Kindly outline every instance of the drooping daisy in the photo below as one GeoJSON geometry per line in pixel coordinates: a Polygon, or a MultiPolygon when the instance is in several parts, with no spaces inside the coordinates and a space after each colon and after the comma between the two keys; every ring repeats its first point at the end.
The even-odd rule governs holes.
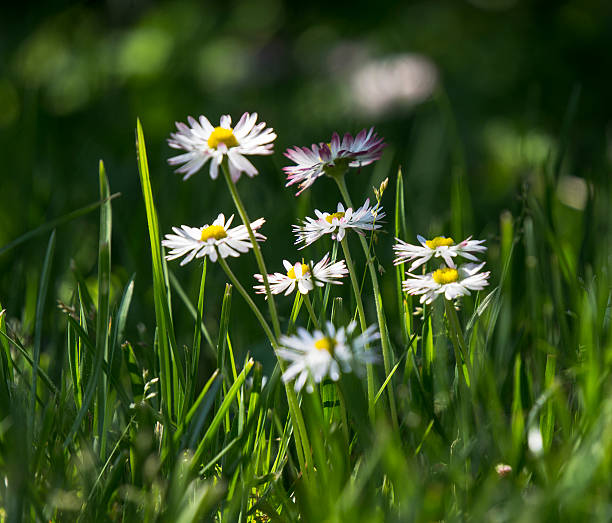
{"type": "Polygon", "coordinates": [[[461,265],[457,268],[449,267],[444,267],[423,275],[416,275],[407,273],[408,279],[402,282],[402,289],[412,295],[421,294],[420,303],[430,304],[441,294],[448,300],[453,300],[459,296],[470,295],[470,291],[478,291],[484,289],[488,284],[489,271],[479,272],[485,264],[484,262],[479,264],[471,263],[461,265]]]}
{"type": "MultiPolygon", "coordinates": [[[[314,267],[312,260],[309,265],[302,262],[298,262],[293,265],[288,260],[283,260],[283,264],[287,272],[285,274],[277,272],[267,276],[272,294],[279,294],[283,292],[286,296],[293,292],[296,286],[300,293],[305,294],[313,290],[315,286],[323,287],[325,283],[342,284],[339,280],[349,274],[344,261],[332,263],[328,252],[314,267]]],[[[257,293],[265,294],[266,290],[264,285],[256,285],[254,287],[257,293]]],[[[261,274],[255,274],[254,276],[259,282],[263,283],[263,278],[261,274]]]]}
{"type": "Polygon", "coordinates": [[[427,262],[433,257],[442,257],[445,262],[449,267],[454,268],[455,264],[453,258],[459,255],[471,261],[479,261],[477,257],[470,253],[475,252],[484,252],[488,248],[481,244],[486,240],[472,240],[471,236],[456,245],[453,239],[442,236],[436,237],[431,240],[427,240],[418,234],[417,238],[421,245],[413,245],[396,238],[397,243],[393,247],[397,257],[394,261],[395,265],[414,260],[409,269],[411,271],[427,262]]]}
{"type": "Polygon", "coordinates": [[[325,234],[331,234],[332,240],[342,241],[346,233],[346,229],[352,229],[361,235],[365,231],[378,229],[382,226],[378,223],[385,215],[379,203],[370,208],[369,201],[367,198],[363,206],[354,211],[352,208],[345,209],[343,203],[338,203],[337,211],[333,213],[315,211],[317,219],[308,217],[303,221],[303,225],[293,225],[292,228],[297,237],[296,244],[304,242],[303,248],[309,245],[325,234]]]}
{"type": "Polygon", "coordinates": [[[273,142],[277,136],[271,128],[266,128],[265,121],[255,125],[257,114],[245,112],[235,127],[231,128],[231,117],[227,115],[220,116],[220,126],[214,127],[205,116],[199,116],[199,122],[190,116],[188,118],[189,126],[181,122],[175,122],[178,132],[172,133],[168,143],[170,147],[187,151],[168,160],[169,165],[182,165],[175,171],[184,174],[184,181],[201,169],[211,159],[209,172],[212,179],[217,179],[219,166],[227,155],[231,178],[235,182],[240,178],[242,171],[251,177],[259,174],[257,170],[245,156],[252,155],[269,155],[273,153],[273,142]]]}
{"type": "MultiPolygon", "coordinates": [[[[236,257],[252,248],[247,228],[243,225],[229,229],[235,215],[231,215],[227,221],[221,212],[212,224],[201,227],[192,227],[183,225],[179,228],[173,227],[174,234],[167,234],[161,244],[171,249],[166,256],[166,260],[171,260],[187,255],[181,262],[181,266],[187,264],[195,258],[201,258],[207,255],[213,263],[217,260],[219,254],[223,259],[229,256],[236,257]]],[[[258,241],[263,241],[267,238],[260,233],[256,232],[266,221],[263,217],[251,223],[251,227],[258,241]]]]}
{"type": "MultiPolygon", "coordinates": [[[[300,327],[295,336],[281,336],[279,341],[282,348],[278,350],[278,355],[291,363],[281,378],[286,383],[296,378],[294,387],[296,391],[301,391],[310,376],[315,383],[320,383],[326,376],[335,381],[339,380],[341,372],[348,373],[352,371],[359,371],[362,364],[374,362],[376,358],[372,351],[366,351],[364,347],[380,337],[374,324],[357,336],[353,336],[357,324],[353,321],[346,327],[340,327],[337,331],[329,321],[323,331],[317,330],[312,334],[300,327]]],[[[309,393],[313,391],[312,383],[308,383],[306,389],[309,393]]]]}
{"type": "Polygon", "coordinates": [[[383,139],[377,135],[373,127],[368,130],[364,129],[354,137],[347,132],[341,140],[338,133],[334,133],[330,142],[326,143],[313,144],[310,148],[306,147],[296,147],[287,149],[284,154],[288,158],[297,165],[282,167],[287,176],[287,187],[298,182],[299,188],[297,195],[314,183],[316,179],[324,174],[344,173],[350,167],[359,167],[368,165],[379,159],[385,146],[383,139]]]}

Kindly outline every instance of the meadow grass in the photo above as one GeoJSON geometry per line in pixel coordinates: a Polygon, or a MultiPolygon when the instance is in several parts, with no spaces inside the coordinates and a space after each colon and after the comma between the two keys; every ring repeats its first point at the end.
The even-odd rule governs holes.
{"type": "MultiPolygon", "coordinates": [[[[99,201],[38,228],[0,249],[1,254],[32,237],[50,234],[41,265],[32,332],[18,332],[6,319],[18,312],[0,309],[0,497],[2,521],[367,521],[611,521],[612,515],[612,347],[610,259],[610,195],[607,187],[591,187],[581,214],[562,206],[556,195],[573,109],[571,103],[559,150],[542,168],[535,183],[522,189],[518,213],[502,212],[498,230],[486,237],[492,285],[456,302],[438,299],[428,306],[401,290],[408,264],[378,270],[376,234],[333,243],[332,259],[344,253],[354,278],[339,288],[328,285],[309,294],[275,301],[267,286],[267,305],[253,294],[250,282],[240,282],[231,270],[232,258],[193,262],[183,269],[201,273],[199,288],[183,288],[163,255],[162,234],[154,202],[164,195],[153,194],[142,126],[137,124],[137,158],[151,255],[152,281],[128,279],[119,293],[111,298],[112,196],[103,163],[99,167],[99,201]],[[268,370],[253,357],[251,347],[236,347],[233,342],[243,322],[232,317],[232,303],[245,299],[262,330],[245,338],[267,336],[267,350],[279,354],[281,336],[331,320],[339,326],[358,318],[362,329],[376,323],[381,340],[371,344],[379,362],[367,364],[366,373],[344,372],[338,382],[326,379],[298,392],[281,378],[287,366],[281,357],[268,370]],[[55,256],[55,228],[92,211],[99,212],[98,274],[94,294],[78,273],[69,303],[59,303],[64,348],[54,361],[43,357],[47,317],[54,315],[51,274],[55,256]],[[129,313],[133,295],[153,290],[155,318],[148,344],[125,338],[126,324],[139,321],[129,313]],[[186,307],[194,322],[185,345],[173,325],[177,301],[186,307]],[[229,281],[221,298],[206,294],[207,279],[226,277],[229,281]],[[201,351],[214,353],[218,367],[209,375],[202,375],[201,351]],[[220,318],[207,317],[207,300],[222,299],[220,318]]],[[[390,174],[389,188],[372,196],[386,204],[385,231],[411,243],[406,209],[411,205],[401,170],[390,174]]],[[[459,238],[478,233],[469,229],[473,212],[464,182],[465,170],[457,153],[451,177],[449,232],[459,238]]],[[[250,223],[239,193],[247,190],[248,179],[234,185],[226,172],[227,183],[243,223],[250,223]]],[[[262,252],[255,247],[253,268],[267,274],[262,252]]],[[[340,197],[350,206],[349,188],[337,177],[340,197]]]]}

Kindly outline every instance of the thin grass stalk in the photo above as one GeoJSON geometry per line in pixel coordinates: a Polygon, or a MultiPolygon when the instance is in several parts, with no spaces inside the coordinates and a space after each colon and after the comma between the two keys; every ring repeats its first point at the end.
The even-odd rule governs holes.
{"type": "MultiPolygon", "coordinates": [[[[112,216],[111,204],[108,198],[110,190],[103,162],[100,160],[99,167],[100,199],[107,202],[100,207],[100,232],[98,254],[98,300],[96,330],[96,349],[103,361],[110,362],[109,335],[110,307],[111,250],[112,216]]],[[[103,460],[106,453],[106,445],[108,433],[105,429],[107,425],[106,418],[106,402],[109,390],[106,376],[103,372],[100,377],[101,382],[98,389],[96,414],[99,446],[99,458],[103,460]]]]}
{"type": "Polygon", "coordinates": [[[222,164],[222,170],[234,203],[247,230],[251,241],[253,250],[264,284],[270,315],[271,315],[274,332],[277,338],[280,337],[281,332],[279,319],[273,295],[270,288],[267,271],[261,250],[251,227],[251,223],[244,205],[240,197],[235,184],[231,178],[227,164],[226,158],[222,164]]]}
{"type": "Polygon", "coordinates": [[[466,384],[469,389],[472,385],[472,376],[470,358],[466,347],[458,317],[452,301],[444,299],[446,313],[451,331],[451,340],[453,344],[459,377],[466,384]]]}
{"type": "MultiPolygon", "coordinates": [[[[240,197],[235,184],[231,178],[227,164],[227,158],[221,164],[225,180],[235,205],[244,224],[248,232],[256,259],[264,284],[266,291],[267,300],[275,336],[269,337],[271,342],[274,340],[273,346],[275,353],[278,347],[277,341],[281,334],[280,324],[273,294],[271,292],[267,275],[268,274],[261,250],[250,225],[251,223],[244,205],[240,197]]],[[[308,443],[308,438],[303,419],[296,396],[292,388],[286,383],[285,388],[292,416],[297,425],[298,431],[294,431],[294,437],[297,433],[300,441],[296,443],[296,447],[303,446],[304,457],[310,453],[310,446],[308,443]]],[[[282,359],[277,357],[279,363],[284,372],[282,359]]],[[[301,467],[305,474],[306,470],[303,466],[302,462],[301,467]]],[[[245,291],[242,295],[246,297],[249,295],[245,291]]],[[[253,301],[250,298],[246,301],[253,301]]]]}
{"type": "MultiPolygon", "coordinates": [[[[161,411],[168,427],[173,416],[172,371],[171,367],[172,357],[171,352],[172,348],[168,338],[167,326],[167,319],[169,315],[167,300],[167,293],[165,288],[162,264],[162,257],[157,214],[154,206],[143,131],[139,120],[137,120],[137,155],[140,178],[147,216],[147,221],[151,250],[156,321],[158,333],[159,365],[161,396],[161,411]]],[[[178,359],[178,353],[174,356],[178,359]]],[[[164,436],[168,433],[164,430],[164,436]]]]}
{"type": "Polygon", "coordinates": [[[31,435],[35,432],[35,424],[37,389],[40,355],[42,340],[42,330],[44,306],[46,299],[50,276],[51,266],[55,248],[55,231],[53,231],[49,239],[43,265],[39,287],[36,306],[34,341],[34,345],[32,361],[32,376],[29,407],[27,426],[31,435]]]}
{"type": "MultiPolygon", "coordinates": [[[[341,244],[344,254],[346,263],[349,273],[353,291],[355,297],[360,325],[362,332],[367,331],[367,323],[357,275],[352,259],[346,236],[341,240],[341,244]]],[[[368,413],[371,420],[374,420],[374,403],[375,394],[374,373],[372,363],[367,363],[366,368],[368,399],[368,413]]]]}
{"type": "MultiPolygon", "coordinates": [[[[377,319],[381,340],[384,369],[386,377],[391,370],[393,357],[390,345],[389,336],[386,324],[385,316],[379,284],[372,258],[371,258],[366,240],[363,236],[359,235],[359,239],[363,249],[372,282],[376,309],[377,319]]],[[[394,429],[399,430],[393,387],[388,387],[388,396],[392,422],[394,429]]],[[[334,177],[343,198],[347,206],[354,208],[345,182],[344,175],[340,177],[334,177]]]]}
{"type": "Polygon", "coordinates": [[[311,319],[315,328],[319,330],[321,329],[321,327],[313,308],[310,298],[306,293],[304,296],[303,294],[304,302],[309,313],[311,319]]]}
{"type": "MultiPolygon", "coordinates": [[[[305,456],[308,455],[310,446],[308,442],[305,425],[299,407],[295,393],[289,384],[285,384],[291,416],[295,423],[297,430],[294,430],[294,438],[297,434],[296,446],[298,450],[298,457],[302,471],[306,472],[305,456]]],[[[243,297],[255,315],[267,336],[276,355],[278,348],[278,343],[271,329],[267,323],[261,312],[247,292],[233,273],[223,258],[218,254],[218,259],[221,266],[234,286],[243,297]]],[[[279,364],[284,373],[284,364],[282,359],[277,356],[279,364]]]]}
{"type": "Polygon", "coordinates": [[[295,323],[297,319],[303,300],[301,293],[297,292],[295,296],[293,305],[289,320],[288,328],[287,331],[289,335],[295,332],[295,323]]]}

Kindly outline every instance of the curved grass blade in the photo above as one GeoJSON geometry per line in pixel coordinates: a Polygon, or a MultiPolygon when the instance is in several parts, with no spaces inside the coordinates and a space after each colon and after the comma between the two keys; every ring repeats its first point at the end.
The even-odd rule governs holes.
{"type": "Polygon", "coordinates": [[[185,365],[183,352],[178,350],[174,335],[170,311],[168,290],[166,284],[167,276],[162,258],[162,254],[157,215],[152,194],[144,136],[140,120],[137,119],[136,140],[138,167],[146,211],[151,250],[155,308],[158,338],[162,408],[164,418],[172,419],[174,402],[172,380],[173,374],[177,375],[183,387],[185,386],[185,365]],[[175,369],[178,363],[179,369],[175,369]]]}
{"type": "Polygon", "coordinates": [[[198,466],[204,453],[216,435],[219,428],[229,408],[245,381],[247,376],[254,365],[254,360],[250,359],[245,366],[229,390],[209,426],[193,456],[192,461],[192,470],[195,470],[198,466]]]}
{"type": "Polygon", "coordinates": [[[36,408],[37,385],[39,370],[39,364],[41,345],[44,307],[50,278],[51,265],[55,247],[55,231],[53,231],[49,240],[43,264],[39,288],[36,310],[33,353],[32,362],[32,376],[30,400],[30,408],[28,414],[28,427],[33,431],[36,408]]]}
{"type": "Polygon", "coordinates": [[[115,198],[121,196],[121,193],[115,193],[107,197],[107,200],[102,200],[92,203],[56,219],[48,222],[32,230],[27,232],[0,248],[0,256],[15,247],[39,235],[43,234],[77,218],[78,218],[95,210],[102,205],[115,198]]]}
{"type": "MultiPolygon", "coordinates": [[[[99,375],[103,381],[98,389],[97,402],[97,420],[98,436],[100,443],[100,456],[104,456],[106,452],[107,431],[105,431],[106,404],[108,387],[106,377],[100,374],[101,361],[110,361],[109,344],[110,304],[111,254],[112,211],[110,201],[101,206],[100,219],[100,230],[98,256],[98,298],[96,330],[96,354],[94,358],[94,387],[99,375]]],[[[99,162],[99,172],[100,194],[101,200],[107,199],[110,192],[108,181],[103,162],[99,162]]]]}
{"type": "MultiPolygon", "coordinates": [[[[110,201],[108,201],[101,207],[98,270],[98,309],[96,329],[96,343],[94,348],[92,373],[88,382],[81,406],[63,445],[66,448],[72,440],[89,408],[97,388],[108,347],[108,330],[110,299],[110,238],[112,223],[110,201]]],[[[98,390],[98,403],[97,418],[98,436],[102,438],[105,397],[105,386],[98,390]]],[[[102,162],[100,162],[99,170],[100,190],[101,195],[107,195],[109,191],[105,170],[102,162]]],[[[70,315],[66,315],[69,320],[73,320],[70,315]]]]}

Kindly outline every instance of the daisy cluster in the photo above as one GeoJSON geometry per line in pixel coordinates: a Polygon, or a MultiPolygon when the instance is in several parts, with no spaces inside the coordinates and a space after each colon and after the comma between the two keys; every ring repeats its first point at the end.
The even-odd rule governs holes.
{"type": "Polygon", "coordinates": [[[397,238],[397,242],[393,247],[396,254],[394,265],[412,261],[407,275],[407,279],[402,282],[402,289],[410,295],[421,295],[420,303],[431,304],[438,296],[443,295],[448,300],[453,300],[462,296],[469,295],[471,291],[479,291],[488,285],[488,278],[491,272],[480,272],[484,265],[473,253],[480,253],[486,251],[486,247],[482,245],[485,240],[473,240],[469,237],[456,245],[453,239],[442,236],[427,240],[421,236],[417,236],[420,245],[409,244],[397,238]],[[439,268],[422,275],[415,274],[411,272],[432,259],[440,258],[445,262],[439,268]],[[455,259],[457,255],[473,262],[455,266],[455,259]]]}
{"type": "MultiPolygon", "coordinates": [[[[214,126],[204,115],[196,119],[189,117],[187,123],[178,122],[168,141],[169,147],[183,151],[168,160],[185,181],[207,165],[210,177],[215,180],[223,168],[230,186],[238,181],[243,173],[251,178],[259,172],[247,157],[272,154],[276,133],[263,122],[257,123],[257,113],[244,113],[233,127],[230,115],[221,116],[218,126],[214,126]]],[[[480,272],[484,265],[476,256],[486,250],[483,240],[468,239],[456,244],[452,238],[436,237],[430,240],[418,236],[419,245],[410,244],[398,239],[394,247],[396,264],[410,263],[407,278],[402,284],[403,291],[413,295],[421,295],[421,303],[431,304],[440,294],[451,300],[484,288],[488,283],[489,272],[480,272]],[[419,274],[412,272],[431,261],[443,262],[430,272],[419,274]],[[454,263],[458,257],[468,261],[458,266],[454,263]]],[[[373,325],[357,334],[355,322],[337,328],[329,322],[312,333],[299,326],[296,335],[279,337],[277,354],[289,364],[282,378],[286,382],[295,380],[294,388],[299,391],[305,386],[308,391],[325,379],[338,380],[342,372],[359,372],[364,364],[371,363],[376,359],[371,344],[381,337],[373,325]]],[[[282,168],[287,177],[286,186],[298,185],[297,196],[323,176],[334,178],[339,184],[348,170],[368,165],[380,159],[386,144],[371,127],[355,135],[334,133],[329,141],[316,143],[308,147],[291,147],[283,153],[293,164],[282,168]]],[[[260,230],[266,221],[262,217],[250,223],[251,235],[247,223],[232,228],[233,214],[228,219],[220,212],[212,223],[198,226],[181,225],[165,236],[162,245],[168,249],[166,260],[182,258],[181,265],[207,257],[213,262],[230,257],[237,257],[256,247],[256,243],[267,240],[260,230]]],[[[368,198],[360,207],[345,206],[341,201],[330,212],[314,209],[314,217],[306,217],[298,224],[291,226],[300,250],[328,235],[332,241],[343,242],[351,230],[362,236],[381,228],[385,214],[380,204],[386,182],[375,192],[377,203],[371,206],[368,198]]],[[[302,295],[313,315],[308,294],[325,285],[339,285],[349,273],[346,263],[326,253],[318,262],[282,260],[284,271],[270,274],[255,274],[254,292],[265,296],[296,293],[296,304],[302,295]]]]}

